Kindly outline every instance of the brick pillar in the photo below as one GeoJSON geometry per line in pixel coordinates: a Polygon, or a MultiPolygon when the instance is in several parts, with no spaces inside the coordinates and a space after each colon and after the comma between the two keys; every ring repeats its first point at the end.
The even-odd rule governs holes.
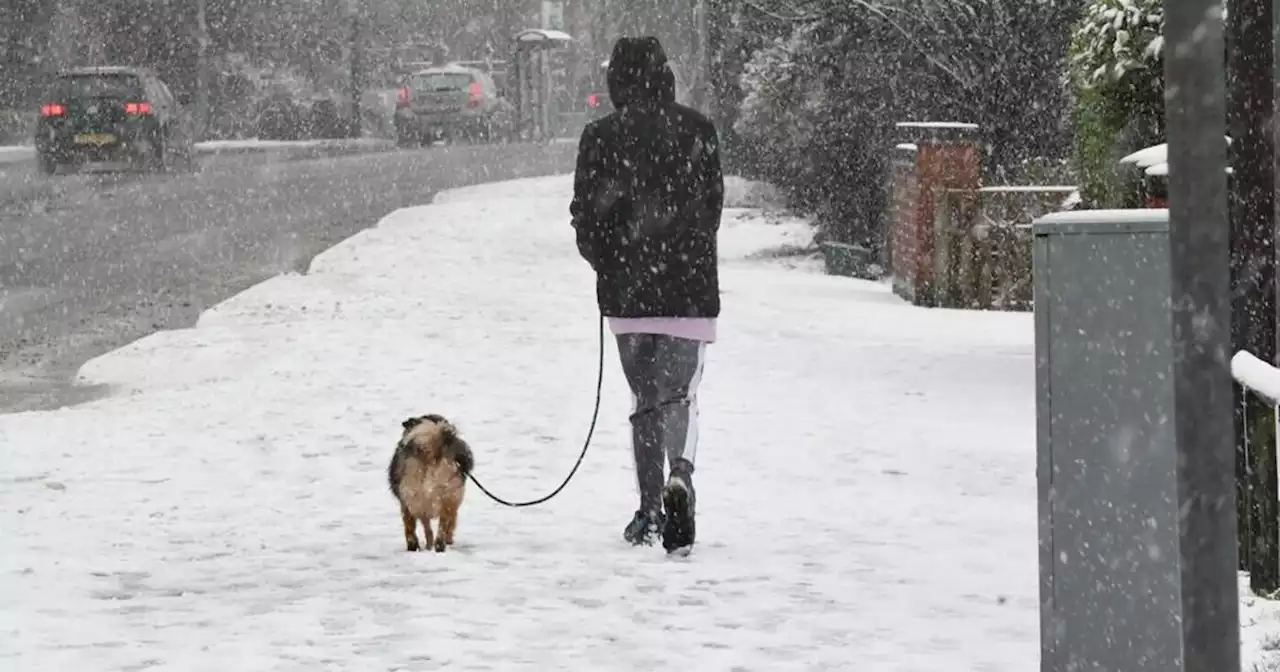
{"type": "Polygon", "coordinates": [[[980,185],[977,125],[952,122],[907,122],[897,124],[899,147],[913,146],[915,157],[913,176],[903,176],[901,189],[896,183],[894,191],[895,216],[891,224],[892,255],[891,264],[894,292],[916,305],[929,305],[934,295],[931,289],[934,260],[934,213],[939,189],[976,190],[980,185]]]}
{"type": "Polygon", "coordinates": [[[897,145],[894,149],[890,163],[890,214],[881,255],[881,261],[887,275],[894,277],[906,272],[906,268],[900,265],[898,251],[902,250],[902,257],[911,258],[912,241],[902,235],[909,227],[899,224],[899,220],[913,217],[918,191],[916,177],[916,145],[904,143],[897,145]]]}

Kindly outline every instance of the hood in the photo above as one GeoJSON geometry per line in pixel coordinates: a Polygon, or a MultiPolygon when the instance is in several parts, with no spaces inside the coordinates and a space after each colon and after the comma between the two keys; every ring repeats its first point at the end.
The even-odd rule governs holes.
{"type": "Polygon", "coordinates": [[[674,74],[668,64],[665,52],[659,40],[655,37],[624,38],[617,39],[607,69],[607,85],[611,101],[616,110],[631,104],[649,101],[675,102],[674,74]]]}

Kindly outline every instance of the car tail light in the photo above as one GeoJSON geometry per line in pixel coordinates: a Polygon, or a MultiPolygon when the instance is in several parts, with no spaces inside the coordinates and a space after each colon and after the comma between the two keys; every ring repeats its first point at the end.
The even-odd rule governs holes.
{"type": "Polygon", "coordinates": [[[141,116],[151,114],[151,106],[149,102],[145,101],[138,101],[134,102],[126,102],[124,106],[125,114],[133,116],[141,116]]]}
{"type": "Polygon", "coordinates": [[[587,98],[587,106],[591,108],[599,107],[599,94],[595,93],[590,93],[587,98]]]}
{"type": "Polygon", "coordinates": [[[57,117],[64,116],[66,113],[65,105],[54,103],[42,105],[40,109],[40,116],[45,117],[57,117]]]}
{"type": "Polygon", "coordinates": [[[473,82],[470,86],[468,94],[468,106],[473,108],[481,106],[483,96],[482,86],[477,82],[473,82]]]}
{"type": "Polygon", "coordinates": [[[397,107],[405,107],[408,105],[410,98],[410,93],[408,88],[401,87],[397,91],[397,107]]]}

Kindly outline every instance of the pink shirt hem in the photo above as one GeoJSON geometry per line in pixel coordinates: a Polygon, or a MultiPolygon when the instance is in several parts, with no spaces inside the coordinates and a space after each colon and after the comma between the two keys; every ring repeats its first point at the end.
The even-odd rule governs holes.
{"type": "Polygon", "coordinates": [[[639,333],[662,334],[678,338],[707,342],[714,342],[716,338],[716,318],[681,318],[659,317],[629,318],[609,317],[609,326],[614,334],[639,333]]]}

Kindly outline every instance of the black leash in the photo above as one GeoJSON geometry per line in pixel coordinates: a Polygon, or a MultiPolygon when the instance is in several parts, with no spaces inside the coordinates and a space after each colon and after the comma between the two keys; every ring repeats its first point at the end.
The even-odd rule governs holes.
{"type": "Polygon", "coordinates": [[[494,502],[508,507],[517,508],[533,506],[543,503],[555,497],[566,487],[581,465],[590,446],[596,425],[601,405],[602,393],[605,341],[605,319],[603,315],[600,317],[599,330],[598,371],[594,411],[584,444],[575,464],[563,481],[556,489],[546,496],[533,500],[521,502],[510,502],[493,494],[470,473],[467,474],[473,484],[494,502]]]}

